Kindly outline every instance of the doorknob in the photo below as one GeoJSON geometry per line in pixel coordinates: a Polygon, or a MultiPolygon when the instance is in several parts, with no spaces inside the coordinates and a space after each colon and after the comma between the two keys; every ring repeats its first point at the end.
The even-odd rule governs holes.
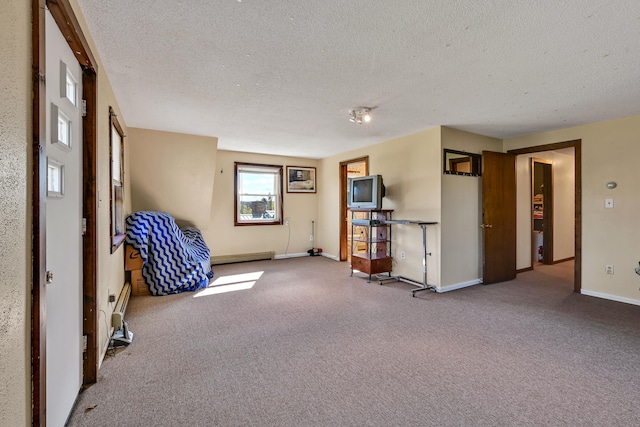
{"type": "Polygon", "coordinates": [[[492,225],[490,224],[481,224],[480,227],[484,229],[487,228],[492,228],[492,225]]]}
{"type": "Polygon", "coordinates": [[[52,271],[47,271],[46,274],[46,283],[49,284],[53,283],[53,275],[52,271]]]}

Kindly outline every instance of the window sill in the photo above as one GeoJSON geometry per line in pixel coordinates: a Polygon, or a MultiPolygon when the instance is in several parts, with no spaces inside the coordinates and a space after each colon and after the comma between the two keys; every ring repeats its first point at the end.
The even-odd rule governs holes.
{"type": "Polygon", "coordinates": [[[113,254],[123,243],[125,239],[126,235],[125,234],[121,234],[112,237],[111,253],[113,254]]]}

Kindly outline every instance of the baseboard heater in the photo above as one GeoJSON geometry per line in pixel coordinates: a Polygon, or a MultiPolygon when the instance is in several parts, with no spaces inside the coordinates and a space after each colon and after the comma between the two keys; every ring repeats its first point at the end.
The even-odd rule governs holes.
{"type": "Polygon", "coordinates": [[[123,287],[117,300],[115,308],[112,314],[112,326],[114,329],[114,334],[112,338],[112,341],[115,346],[122,345],[126,345],[130,344],[133,338],[133,333],[128,330],[128,326],[124,319],[126,310],[132,291],[131,284],[127,282],[123,287]]]}
{"type": "Polygon", "coordinates": [[[268,251],[266,252],[260,252],[219,256],[211,257],[211,264],[214,265],[243,262],[249,261],[268,260],[273,260],[275,256],[275,251],[268,251]]]}

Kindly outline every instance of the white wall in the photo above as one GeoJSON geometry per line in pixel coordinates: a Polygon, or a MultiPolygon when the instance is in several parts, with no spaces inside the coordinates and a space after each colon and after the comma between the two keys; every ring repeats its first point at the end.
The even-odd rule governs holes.
{"type": "Polygon", "coordinates": [[[505,150],[582,139],[582,293],[636,304],[640,304],[640,277],[633,272],[640,260],[640,227],[636,226],[640,207],[637,185],[640,180],[640,169],[637,165],[637,160],[640,156],[640,115],[617,119],[512,139],[505,141],[505,150]],[[605,198],[613,198],[615,208],[604,209],[605,198]],[[605,265],[614,265],[615,275],[605,275],[605,265]],[[606,189],[606,183],[610,181],[617,181],[618,187],[613,190],[606,189]]]}
{"type": "Polygon", "coordinates": [[[560,150],[540,152],[518,156],[516,161],[517,179],[517,270],[531,267],[532,254],[531,211],[532,206],[531,183],[531,158],[549,160],[553,162],[554,198],[553,202],[554,214],[554,234],[553,247],[554,261],[563,260],[574,257],[574,225],[575,221],[574,196],[575,179],[574,148],[568,148],[560,150]]]}
{"type": "Polygon", "coordinates": [[[31,127],[31,2],[11,0],[3,4],[0,20],[0,83],[2,95],[0,100],[0,185],[3,191],[0,200],[0,307],[0,426],[22,426],[30,424],[31,415],[30,358],[30,319],[31,247],[30,243],[31,227],[30,192],[31,127]]]}
{"type": "Polygon", "coordinates": [[[551,158],[554,162],[554,261],[559,261],[574,257],[575,253],[575,159],[573,147],[567,149],[559,150],[552,154],[551,158]]]}
{"type": "MultiPolygon", "coordinates": [[[[460,176],[447,174],[442,176],[442,287],[449,287],[454,288],[465,284],[476,283],[482,278],[482,235],[480,227],[481,221],[481,194],[482,184],[481,177],[460,176]]],[[[442,147],[459,151],[480,154],[484,150],[502,152],[502,141],[495,139],[450,128],[442,127],[442,147]]],[[[443,168],[443,159],[439,168],[443,168]]]]}

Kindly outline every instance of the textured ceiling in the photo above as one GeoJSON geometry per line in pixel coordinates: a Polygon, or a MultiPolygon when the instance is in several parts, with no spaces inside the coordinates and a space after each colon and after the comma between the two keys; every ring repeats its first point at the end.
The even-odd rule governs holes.
{"type": "Polygon", "coordinates": [[[219,137],[219,149],[319,158],[384,141],[441,124],[501,139],[640,113],[640,2],[592,0],[535,1],[411,0],[288,0],[78,0],[128,126],[219,137]],[[348,111],[357,106],[375,107],[372,122],[360,126],[348,121],[348,111]]]}

